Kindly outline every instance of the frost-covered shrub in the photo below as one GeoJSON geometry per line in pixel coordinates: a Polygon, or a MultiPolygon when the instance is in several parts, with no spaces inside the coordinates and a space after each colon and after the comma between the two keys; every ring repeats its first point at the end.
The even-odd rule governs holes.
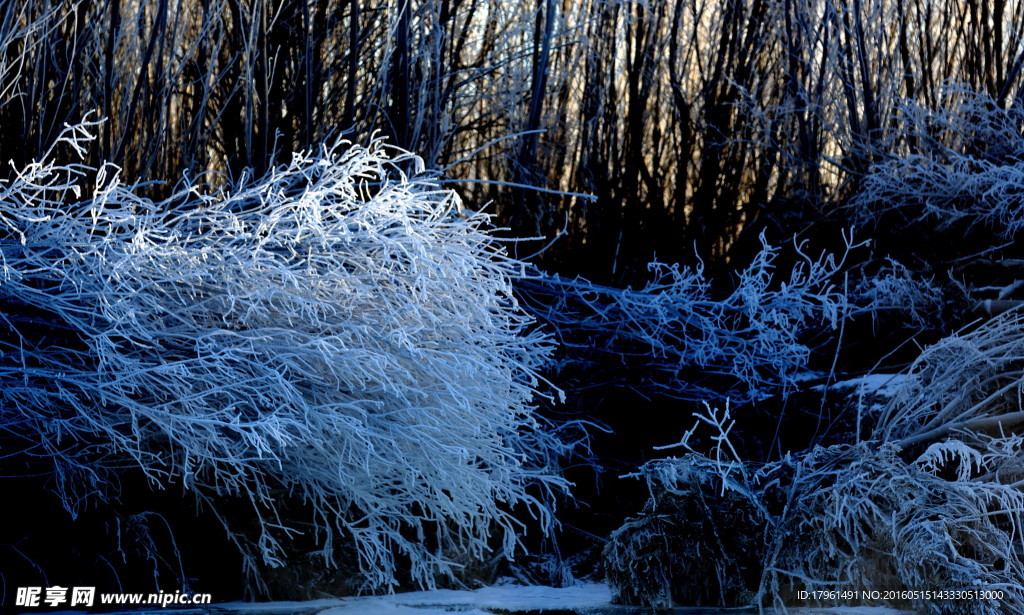
{"type": "Polygon", "coordinates": [[[932,276],[914,274],[903,263],[887,258],[885,264],[872,275],[864,276],[850,293],[850,299],[864,311],[868,311],[875,315],[884,311],[896,311],[906,322],[922,327],[935,322],[941,322],[941,312],[945,298],[942,290],[935,282],[932,276]]]}
{"type": "Polygon", "coordinates": [[[768,557],[780,507],[778,476],[767,476],[774,468],[744,462],[728,437],[735,423],[728,405],[720,409],[705,404],[705,411],[695,414],[696,424],[678,444],[663,448],[683,447],[689,452],[682,456],[651,460],[629,477],[645,479],[651,496],[641,513],[613,532],[603,554],[608,579],[616,602],[662,608],[696,605],[731,607],[760,603],[763,593],[764,562],[768,557]],[[699,454],[692,441],[700,424],[712,430],[710,448],[699,454]]]}
{"type": "Polygon", "coordinates": [[[1004,592],[999,599],[978,596],[968,600],[942,599],[939,595],[909,594],[901,599],[858,599],[861,603],[911,607],[916,612],[990,614],[1017,612],[1024,606],[1024,565],[1020,553],[1019,525],[1024,519],[1024,491],[1010,482],[985,474],[1002,463],[987,467],[981,461],[982,453],[958,439],[935,444],[922,455],[906,457],[896,445],[861,442],[855,445],[815,449],[793,464],[792,498],[786,515],[779,519],[775,539],[777,556],[765,563],[766,585],[778,599],[796,602],[797,590],[923,590],[1004,592]]]}
{"type": "Polygon", "coordinates": [[[1011,311],[992,319],[970,332],[949,336],[925,350],[908,370],[908,376],[878,417],[873,437],[882,441],[899,443],[904,448],[925,445],[958,432],[1011,434],[1024,422],[1024,408],[1021,401],[1024,390],[1024,313],[1011,311]]]}
{"type": "Polygon", "coordinates": [[[717,472],[707,472],[706,459],[691,457],[684,460],[647,464],[643,473],[651,488],[651,497],[640,513],[629,519],[611,534],[603,552],[605,574],[613,593],[613,602],[667,608],[678,605],[746,606],[752,602],[759,586],[765,543],[764,537],[767,514],[759,502],[740,490],[722,489],[717,472]]]}
{"type": "Polygon", "coordinates": [[[915,101],[905,101],[899,114],[905,147],[885,157],[873,166],[861,181],[859,190],[850,203],[854,219],[862,226],[885,224],[931,227],[941,231],[956,229],[961,232],[983,226],[1003,238],[1015,238],[1024,227],[1024,210],[1019,206],[1024,190],[1024,111],[1018,105],[1006,109],[989,97],[962,88],[946,87],[941,93],[947,100],[933,109],[915,101]]]}
{"type": "MultiPolygon", "coordinates": [[[[354,542],[366,589],[391,587],[399,569],[423,585],[454,571],[456,559],[478,558],[495,545],[511,557],[523,528],[511,509],[529,510],[544,529],[553,523],[544,494],[565,484],[549,470],[558,446],[531,414],[549,344],[512,297],[511,281],[524,265],[507,257],[491,235],[484,215],[459,213],[457,196],[421,176],[402,173],[419,159],[376,143],[369,147],[339,146],[296,156],[257,180],[243,180],[220,191],[193,181],[163,202],[153,202],[119,179],[118,168],[58,165],[48,157],[19,171],[16,178],[0,186],[0,426],[7,441],[17,441],[24,461],[51,463],[55,483],[72,515],[117,472],[142,470],[156,489],[177,484],[217,510],[221,499],[237,496],[250,502],[260,524],[252,545],[226,515],[221,517],[252,565],[256,557],[273,566],[284,559],[289,521],[280,514],[282,497],[306,503],[328,562],[335,534],[354,542]],[[87,175],[96,181],[93,195],[83,196],[76,184],[87,175]]],[[[61,144],[80,151],[87,145],[89,125],[66,130],[61,144]]]]}
{"type": "MultiPolygon", "coordinates": [[[[592,352],[613,363],[636,365],[642,375],[634,385],[664,395],[690,400],[727,399],[740,403],[795,388],[812,352],[803,338],[810,329],[836,327],[851,306],[836,279],[844,263],[828,253],[815,258],[803,255],[791,269],[781,276],[776,268],[780,250],[762,238],[763,248],[747,268],[739,272],[733,291],[722,298],[715,293],[701,265],[690,267],[653,263],[649,266],[654,280],[641,289],[621,289],[554,275],[535,276],[524,283],[531,310],[558,332],[561,341],[572,348],[568,363],[592,352]]],[[[846,251],[855,246],[847,242],[846,251]]]]}
{"type": "MultiPolygon", "coordinates": [[[[849,605],[855,602],[907,607],[923,613],[989,615],[1024,611],[1024,420],[1024,315],[1008,312],[966,333],[950,336],[925,350],[904,376],[891,382],[891,401],[861,418],[870,436],[862,441],[852,432],[847,443],[817,447],[767,463],[747,462],[728,442],[734,424],[727,411],[709,410],[697,415],[698,423],[711,428],[710,448],[698,446],[691,429],[680,442],[687,454],[650,462],[638,473],[650,482],[653,503],[667,494],[694,492],[694,485],[714,484],[720,491],[718,517],[731,518],[748,509],[751,523],[734,525],[748,540],[761,539],[760,581],[752,601],[781,606],[798,604],[800,591],[830,590],[859,592],[818,603],[849,605]],[[946,599],[926,591],[1003,592],[998,598],[969,594],[970,599],[946,599]],[[895,600],[866,597],[861,591],[906,590],[907,594],[895,600]]],[[[702,547],[702,537],[676,547],[681,554],[702,547]]],[[[686,518],[661,517],[660,524],[670,527],[686,522],[686,518]]],[[[673,595],[685,595],[685,589],[672,588],[673,595]]],[[[670,564],[681,564],[678,555],[670,564]]]]}

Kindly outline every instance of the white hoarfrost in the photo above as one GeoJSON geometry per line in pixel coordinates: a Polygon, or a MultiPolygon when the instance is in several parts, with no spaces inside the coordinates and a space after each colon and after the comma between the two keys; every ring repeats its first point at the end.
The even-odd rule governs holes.
{"type": "Polygon", "coordinates": [[[849,382],[884,394],[885,401],[866,414],[868,438],[811,450],[767,463],[746,462],[728,443],[733,422],[728,410],[709,407],[695,418],[712,431],[711,447],[696,448],[692,429],[678,445],[689,451],[680,457],[650,461],[639,473],[651,483],[653,493],[685,497],[707,497],[711,487],[722,495],[710,505],[725,519],[744,518],[744,523],[729,526],[753,528],[750,542],[763,546],[756,602],[778,605],[805,602],[800,593],[827,590],[821,603],[846,603],[846,592],[856,591],[866,604],[890,604],[936,615],[997,615],[1024,610],[1024,412],[1024,314],[1009,311],[966,332],[947,337],[925,350],[904,375],[884,375],[849,382]],[[897,590],[901,593],[864,598],[863,590],[897,590]]]}
{"type": "Polygon", "coordinates": [[[881,158],[862,179],[859,191],[850,202],[851,213],[861,224],[870,227],[878,224],[882,213],[894,212],[897,216],[885,219],[885,224],[898,223],[921,228],[958,229],[962,232],[976,226],[987,227],[1004,239],[1014,239],[1024,228],[1024,211],[1020,206],[1020,196],[1024,186],[1024,144],[1020,132],[1024,111],[1017,105],[1007,108],[990,97],[962,86],[950,85],[939,89],[940,102],[933,107],[914,100],[903,101],[898,107],[898,129],[894,131],[906,145],[881,158]]]}
{"type": "MultiPolygon", "coordinates": [[[[251,565],[257,557],[272,565],[283,562],[282,497],[306,503],[327,560],[335,536],[354,541],[367,589],[391,586],[398,568],[410,567],[411,578],[425,585],[496,546],[511,557],[524,528],[510,509],[528,509],[545,529],[553,523],[544,494],[565,484],[548,470],[559,445],[541,429],[532,413],[549,344],[513,299],[511,284],[524,264],[509,258],[491,236],[486,216],[459,210],[457,196],[416,173],[420,159],[376,144],[366,147],[342,145],[295,157],[256,181],[244,179],[219,190],[194,180],[163,201],[148,200],[140,187],[122,184],[116,167],[91,168],[56,164],[49,155],[0,186],[0,429],[20,439],[27,459],[47,460],[71,514],[119,472],[143,470],[155,486],[178,485],[217,509],[219,499],[231,495],[250,502],[260,521],[253,544],[223,519],[251,565]],[[80,195],[81,180],[95,180],[94,194],[80,195]]],[[[58,146],[82,150],[90,140],[88,124],[67,129],[58,146]]]]}
{"type": "Polygon", "coordinates": [[[701,265],[690,267],[653,263],[649,266],[654,280],[641,289],[607,287],[580,278],[568,279],[553,274],[527,280],[530,307],[570,345],[580,345],[585,352],[614,357],[617,363],[632,362],[643,365],[643,386],[661,395],[693,400],[711,399],[743,403],[798,389],[812,351],[802,337],[812,328],[837,327],[853,309],[843,289],[835,285],[850,250],[865,244],[853,242],[851,233],[839,258],[827,253],[814,258],[803,253],[803,244],[794,246],[799,258],[790,270],[781,272],[776,268],[780,250],[761,237],[763,248],[748,267],[740,271],[733,291],[725,297],[717,297],[701,265]]]}

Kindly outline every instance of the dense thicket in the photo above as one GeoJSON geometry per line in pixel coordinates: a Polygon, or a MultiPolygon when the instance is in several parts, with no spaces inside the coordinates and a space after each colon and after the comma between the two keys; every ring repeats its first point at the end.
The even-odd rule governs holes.
{"type": "Polygon", "coordinates": [[[713,446],[694,448],[696,427],[682,438],[683,455],[648,462],[639,473],[653,489],[647,508],[614,533],[605,552],[610,577],[622,601],[660,606],[676,603],[730,605],[773,602],[780,607],[808,601],[799,597],[801,590],[816,604],[898,605],[918,613],[992,615],[1019,611],[1024,603],[1021,525],[1024,521],[1020,425],[1024,420],[1021,342],[1024,323],[1019,312],[1000,315],[973,330],[952,335],[924,350],[905,374],[885,377],[885,387],[875,386],[857,412],[864,437],[848,432],[845,442],[816,447],[763,464],[744,459],[731,442],[735,419],[728,408],[706,408],[694,421],[711,430],[713,446]],[[962,591],[963,599],[921,589],[937,585],[962,591]],[[872,591],[903,592],[887,597],[872,591]],[[850,593],[813,595],[824,590],[850,593]]]}

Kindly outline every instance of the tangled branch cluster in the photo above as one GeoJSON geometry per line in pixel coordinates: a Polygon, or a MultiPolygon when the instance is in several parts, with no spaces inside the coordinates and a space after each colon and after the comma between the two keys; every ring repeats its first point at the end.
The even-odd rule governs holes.
{"type": "MultiPolygon", "coordinates": [[[[810,329],[822,325],[836,327],[851,307],[845,293],[834,282],[844,263],[828,253],[816,258],[804,255],[782,280],[775,272],[779,250],[762,239],[763,247],[751,264],[739,273],[733,292],[722,298],[717,297],[701,266],[692,268],[652,263],[653,281],[641,289],[607,287],[581,279],[567,279],[555,275],[535,277],[524,284],[531,311],[559,332],[562,341],[571,347],[575,344],[583,353],[595,352],[642,364],[642,386],[670,396],[693,400],[728,399],[742,403],[781,391],[793,390],[812,353],[802,336],[810,329]]],[[[857,246],[847,241],[846,252],[857,246]]]]}
{"type": "MultiPolygon", "coordinates": [[[[734,554],[723,550],[712,531],[693,538],[678,553],[709,551],[723,555],[716,560],[728,583],[746,589],[756,603],[795,604],[799,591],[910,590],[905,599],[887,603],[928,613],[993,615],[1024,610],[1024,434],[1024,316],[1010,311],[967,333],[951,336],[926,349],[893,388],[890,401],[864,420],[873,426],[868,439],[811,450],[768,463],[746,462],[727,442],[733,422],[727,411],[709,409],[698,421],[713,428],[710,453],[691,443],[692,430],[681,443],[689,453],[648,463],[639,474],[651,483],[653,498],[700,499],[720,519],[733,519],[732,526],[716,528],[727,534],[738,527],[754,528],[747,550],[758,554],[759,580],[745,584],[735,571],[734,554]],[[925,596],[923,590],[1003,592],[998,600],[982,595],[964,601],[925,596]]],[[[618,549],[608,552],[609,566],[621,572],[628,592],[632,551],[627,548],[631,525],[619,530],[618,549]]],[[[676,554],[675,568],[700,567],[702,558],[676,554]]],[[[646,588],[650,601],[663,600],[669,593],[662,587],[646,588]]],[[[644,519],[654,519],[665,510],[655,510],[644,519]]],[[[846,599],[822,602],[850,604],[846,599]]]]}
{"type": "MultiPolygon", "coordinates": [[[[456,569],[456,559],[483,556],[498,536],[503,554],[512,555],[523,529],[510,509],[528,507],[545,528],[553,522],[541,493],[565,484],[548,471],[558,444],[541,430],[532,411],[549,345],[511,295],[511,281],[523,265],[507,257],[490,234],[485,216],[459,214],[457,196],[415,173],[418,158],[374,144],[367,148],[338,146],[295,157],[257,181],[244,180],[218,192],[194,181],[162,202],[153,202],[119,181],[118,168],[59,165],[46,158],[21,170],[13,181],[0,186],[0,430],[27,457],[49,464],[71,513],[121,471],[141,469],[157,487],[176,484],[217,508],[220,497],[241,496],[261,516],[254,546],[224,519],[251,566],[257,557],[272,565],[283,562],[281,497],[303,501],[311,510],[326,559],[336,535],[354,539],[367,588],[392,586],[399,564],[423,585],[456,569]],[[95,194],[80,199],[77,181],[95,173],[95,194]]],[[[58,145],[82,151],[88,145],[90,125],[67,129],[58,145]]]]}
{"type": "Polygon", "coordinates": [[[863,178],[859,191],[849,204],[854,217],[862,225],[876,225],[881,219],[891,224],[893,216],[881,217],[889,212],[907,226],[922,224],[941,230],[983,227],[991,229],[1003,238],[1012,239],[1024,228],[1024,216],[1019,205],[1024,186],[1024,142],[1020,138],[1020,128],[1024,123],[1024,114],[1019,107],[1005,108],[990,97],[964,88],[951,86],[942,90],[943,106],[934,109],[916,101],[904,101],[900,106],[901,133],[906,146],[901,150],[885,155],[863,178]]]}

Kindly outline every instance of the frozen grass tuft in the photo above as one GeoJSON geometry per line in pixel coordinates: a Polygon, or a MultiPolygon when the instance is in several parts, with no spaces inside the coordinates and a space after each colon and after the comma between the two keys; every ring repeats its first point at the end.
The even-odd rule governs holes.
{"type": "MultiPolygon", "coordinates": [[[[400,568],[425,587],[456,570],[454,561],[483,556],[494,544],[511,557],[524,528],[510,510],[527,508],[543,529],[554,523],[544,494],[565,485],[548,470],[560,446],[533,418],[533,403],[543,384],[537,372],[551,347],[512,297],[512,281],[525,265],[508,257],[490,234],[486,216],[459,210],[457,195],[414,173],[422,163],[412,155],[375,143],[368,147],[341,145],[295,156],[263,177],[216,191],[199,182],[186,183],[166,201],[152,202],[124,183],[113,165],[97,169],[53,163],[53,151],[0,186],[0,401],[2,430],[20,441],[25,457],[52,460],[55,482],[72,514],[118,472],[141,468],[157,488],[178,485],[217,509],[219,498],[236,495],[250,501],[261,522],[253,543],[222,517],[252,567],[257,559],[280,565],[287,550],[280,498],[304,501],[311,510],[326,561],[335,535],[354,539],[367,590],[392,587],[400,568]],[[95,177],[95,194],[82,196],[76,184],[85,176],[95,177]]],[[[82,151],[89,145],[91,125],[67,129],[57,146],[82,151]]]]}

